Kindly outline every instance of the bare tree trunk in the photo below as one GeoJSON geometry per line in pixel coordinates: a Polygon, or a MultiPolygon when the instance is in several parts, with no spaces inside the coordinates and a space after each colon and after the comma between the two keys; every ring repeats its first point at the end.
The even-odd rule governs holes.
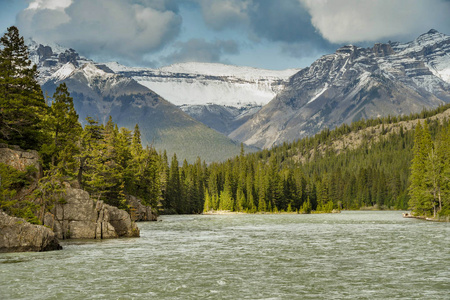
{"type": "Polygon", "coordinates": [[[80,160],[80,164],[77,177],[78,182],[81,189],[83,189],[82,182],[82,178],[84,166],[85,160],[86,158],[85,157],[81,157],[80,160]]]}
{"type": "Polygon", "coordinates": [[[442,209],[442,201],[441,196],[441,192],[439,189],[438,193],[439,207],[439,211],[443,210],[442,209]]]}

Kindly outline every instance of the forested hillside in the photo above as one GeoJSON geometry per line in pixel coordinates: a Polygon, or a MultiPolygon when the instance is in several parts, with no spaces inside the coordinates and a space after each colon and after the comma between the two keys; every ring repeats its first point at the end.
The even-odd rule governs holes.
{"type": "MultiPolygon", "coordinates": [[[[411,206],[420,214],[433,215],[436,200],[429,200],[427,205],[423,203],[429,197],[431,188],[427,182],[420,185],[421,197],[411,198],[416,187],[411,187],[410,173],[415,138],[414,127],[419,128],[416,124],[425,123],[429,137],[424,156],[428,156],[431,149],[438,149],[438,145],[447,145],[450,138],[448,134],[450,107],[446,105],[432,111],[400,118],[394,117],[355,122],[350,125],[345,124],[334,130],[324,130],[318,135],[291,143],[286,143],[273,149],[238,157],[225,163],[211,165],[205,206],[205,210],[214,209],[228,209],[240,211],[294,211],[307,212],[311,210],[328,212],[334,209],[358,209],[362,208],[385,209],[406,209],[411,206]],[[422,202],[419,206],[414,201],[422,202]],[[432,141],[436,141],[434,147],[432,141]]],[[[440,146],[440,165],[448,171],[449,156],[445,146],[440,146]]],[[[444,189],[448,189],[448,181],[441,184],[441,207],[448,205],[448,198],[444,199],[444,189]]],[[[427,161],[418,167],[418,173],[427,176],[427,161]]],[[[442,207],[441,214],[447,213],[442,207]]]]}
{"type": "Polygon", "coordinates": [[[159,153],[151,147],[143,148],[141,144],[141,133],[137,124],[133,131],[118,127],[110,117],[105,126],[88,117],[84,129],[79,123],[72,99],[64,83],[60,85],[52,97],[46,100],[52,104],[48,107],[36,80],[36,70],[27,58],[26,48],[16,28],[11,27],[1,40],[0,65],[0,142],[40,151],[44,173],[34,194],[27,197],[16,197],[19,191],[33,182],[33,170],[19,172],[0,164],[1,185],[0,190],[0,208],[11,214],[39,223],[36,212],[44,210],[60,199],[58,193],[64,192],[63,182],[69,182],[88,191],[92,197],[123,209],[127,210],[127,194],[141,197],[144,204],[159,208],[160,213],[199,213],[203,211],[220,210],[251,212],[327,212],[344,209],[406,209],[410,207],[421,216],[444,216],[450,214],[450,181],[450,130],[449,126],[450,105],[408,116],[366,120],[345,124],[333,130],[325,130],[314,136],[255,153],[245,154],[243,144],[239,155],[222,163],[205,164],[199,157],[194,164],[179,162],[176,155],[168,157],[165,151],[159,153]]]}

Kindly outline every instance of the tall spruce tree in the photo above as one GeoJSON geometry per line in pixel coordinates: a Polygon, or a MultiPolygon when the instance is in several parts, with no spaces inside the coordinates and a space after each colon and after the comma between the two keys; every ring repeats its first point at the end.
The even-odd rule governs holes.
{"type": "Polygon", "coordinates": [[[48,156],[53,169],[58,167],[62,175],[73,175],[76,168],[77,162],[75,158],[79,150],[78,143],[81,134],[82,128],[78,120],[78,116],[74,108],[73,99],[69,93],[66,85],[63,83],[57,87],[53,97],[52,104],[49,110],[49,114],[44,119],[45,129],[49,136],[49,142],[41,148],[44,156],[48,156]]]}
{"type": "Polygon", "coordinates": [[[171,163],[169,172],[169,176],[167,184],[167,191],[165,205],[164,209],[168,212],[173,212],[182,213],[182,203],[183,199],[181,199],[181,191],[182,193],[181,187],[180,176],[178,162],[176,154],[174,154],[171,163]]]}
{"type": "Polygon", "coordinates": [[[409,205],[412,210],[420,214],[428,214],[430,207],[427,202],[425,174],[426,172],[426,166],[428,154],[431,147],[431,142],[430,133],[426,122],[423,127],[419,121],[415,129],[413,153],[413,159],[411,165],[411,175],[409,192],[410,198],[409,205]]]}
{"type": "Polygon", "coordinates": [[[42,121],[47,112],[47,106],[40,87],[36,79],[37,73],[36,65],[32,66],[31,62],[28,57],[28,51],[23,39],[20,35],[17,27],[13,26],[7,29],[7,31],[0,40],[0,140],[12,144],[18,145],[26,149],[39,149],[43,142],[42,133],[42,121]]]}

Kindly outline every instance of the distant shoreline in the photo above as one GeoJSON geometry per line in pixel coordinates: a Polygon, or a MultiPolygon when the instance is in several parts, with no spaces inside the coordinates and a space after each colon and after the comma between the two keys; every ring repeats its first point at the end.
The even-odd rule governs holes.
{"type": "MultiPolygon", "coordinates": [[[[243,214],[247,214],[251,215],[256,214],[306,214],[304,213],[300,213],[295,211],[291,212],[284,212],[286,211],[278,212],[260,212],[262,211],[252,213],[250,212],[237,212],[226,210],[218,210],[214,211],[210,211],[204,212],[201,214],[206,215],[228,215],[243,214]]],[[[342,211],[334,210],[331,212],[313,211],[309,214],[319,214],[328,213],[332,214],[336,213],[340,213],[342,211]]]]}
{"type": "Polygon", "coordinates": [[[424,216],[417,216],[413,215],[410,213],[403,213],[403,218],[410,218],[422,220],[426,221],[437,222],[450,222],[450,218],[449,216],[443,217],[439,217],[435,218],[424,216]]]}

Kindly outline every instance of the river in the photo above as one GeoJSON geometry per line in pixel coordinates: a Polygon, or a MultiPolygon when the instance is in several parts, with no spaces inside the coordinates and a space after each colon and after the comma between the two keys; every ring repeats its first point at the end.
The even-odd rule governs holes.
{"type": "Polygon", "coordinates": [[[366,212],[359,211],[334,214],[297,215],[293,214],[257,214],[161,216],[161,222],[139,223],[141,238],[94,241],[63,241],[63,251],[36,253],[18,253],[0,254],[0,299],[450,299],[450,224],[402,218],[401,212],[384,211],[366,212]]]}

